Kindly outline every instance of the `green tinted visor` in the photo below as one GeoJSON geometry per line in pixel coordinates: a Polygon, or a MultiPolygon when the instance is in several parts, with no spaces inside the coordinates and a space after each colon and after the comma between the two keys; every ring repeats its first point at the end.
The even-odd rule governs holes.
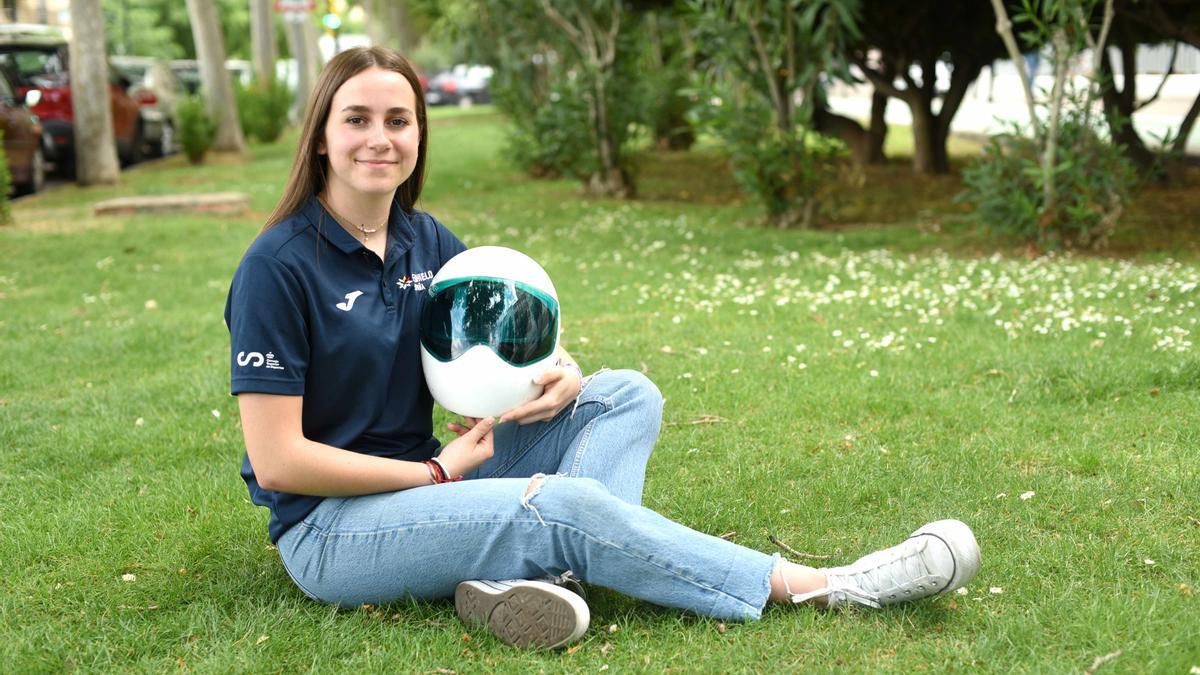
{"type": "Polygon", "coordinates": [[[490,277],[464,277],[443,281],[431,287],[421,314],[420,329],[421,343],[431,355],[443,362],[453,361],[475,346],[485,345],[510,365],[523,366],[540,360],[553,352],[557,339],[559,311],[557,300],[545,292],[520,282],[490,277]]]}

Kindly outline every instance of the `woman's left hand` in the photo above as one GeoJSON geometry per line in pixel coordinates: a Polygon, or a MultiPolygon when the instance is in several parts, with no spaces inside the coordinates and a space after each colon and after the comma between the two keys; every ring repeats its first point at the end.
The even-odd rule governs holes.
{"type": "Polygon", "coordinates": [[[573,367],[558,366],[549,369],[534,382],[545,386],[542,395],[505,413],[500,417],[499,422],[515,421],[522,425],[552,419],[564,408],[578,397],[582,386],[582,381],[579,372],[573,367]]]}

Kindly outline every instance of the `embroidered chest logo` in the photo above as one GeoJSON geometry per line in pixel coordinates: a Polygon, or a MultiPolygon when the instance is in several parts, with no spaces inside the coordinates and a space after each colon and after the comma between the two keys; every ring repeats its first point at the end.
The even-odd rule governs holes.
{"type": "Polygon", "coordinates": [[[272,352],[267,352],[265,355],[256,351],[249,352],[241,351],[237,354],[236,361],[238,366],[243,367],[249,366],[255,368],[263,367],[273,370],[284,370],[284,368],[276,358],[272,352]]]}
{"type": "Polygon", "coordinates": [[[359,296],[363,295],[363,292],[356,290],[345,295],[345,301],[336,304],[335,307],[341,310],[348,312],[350,312],[359,296]]]}
{"type": "Polygon", "coordinates": [[[433,274],[431,270],[410,275],[404,275],[397,280],[396,284],[400,290],[406,290],[411,289],[417,291],[424,291],[426,288],[426,282],[433,278],[433,274]]]}

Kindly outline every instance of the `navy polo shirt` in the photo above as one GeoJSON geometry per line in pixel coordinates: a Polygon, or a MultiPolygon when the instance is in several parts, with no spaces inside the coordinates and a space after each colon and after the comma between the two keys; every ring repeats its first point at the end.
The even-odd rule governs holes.
{"type": "MultiPolygon", "coordinates": [[[[424,380],[419,349],[418,320],[430,281],[444,263],[466,246],[432,216],[422,212],[406,213],[394,203],[388,220],[389,243],[383,262],[340,226],[313,196],[298,212],[259,235],[246,252],[233,278],[224,315],[231,334],[231,394],[253,392],[304,397],[302,424],[305,438],[348,450],[392,458],[418,461],[430,458],[439,444],[432,434],[432,399],[424,380]]],[[[269,532],[272,542],[308,515],[324,498],[269,491],[259,487],[247,455],[241,471],[254,503],[271,509],[269,532]]]]}

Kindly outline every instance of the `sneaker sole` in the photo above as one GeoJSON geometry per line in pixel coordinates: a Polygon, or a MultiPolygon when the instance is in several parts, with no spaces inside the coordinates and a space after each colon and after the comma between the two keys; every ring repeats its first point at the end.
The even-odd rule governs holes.
{"type": "Polygon", "coordinates": [[[939,595],[950,592],[964,585],[974,578],[981,566],[981,553],[977,542],[969,526],[959,520],[940,520],[928,524],[914,532],[912,536],[926,535],[934,536],[943,542],[949,549],[955,562],[955,569],[947,587],[937,593],[939,595]]]}
{"type": "Polygon", "coordinates": [[[590,620],[588,607],[580,597],[569,591],[549,584],[537,583],[495,585],[486,581],[463,581],[456,587],[455,606],[457,614],[464,623],[472,627],[487,627],[500,641],[514,646],[538,649],[551,649],[561,647],[578,640],[586,631],[590,620]]]}

